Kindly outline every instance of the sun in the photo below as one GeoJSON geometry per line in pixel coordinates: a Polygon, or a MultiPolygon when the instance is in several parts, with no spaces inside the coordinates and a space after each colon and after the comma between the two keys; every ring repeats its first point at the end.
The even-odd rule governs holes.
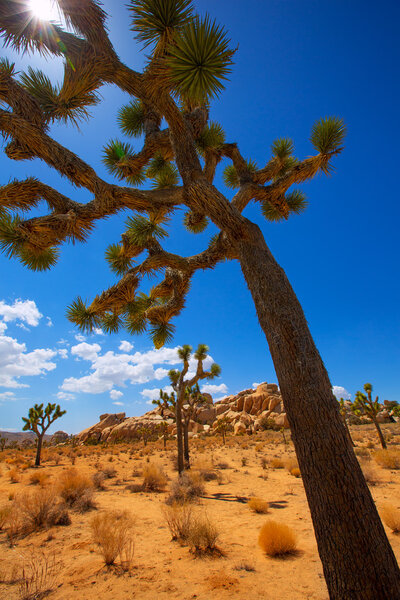
{"type": "Polygon", "coordinates": [[[59,10],[56,4],[55,0],[30,0],[29,3],[30,9],[34,15],[37,19],[48,21],[59,20],[59,10]]]}

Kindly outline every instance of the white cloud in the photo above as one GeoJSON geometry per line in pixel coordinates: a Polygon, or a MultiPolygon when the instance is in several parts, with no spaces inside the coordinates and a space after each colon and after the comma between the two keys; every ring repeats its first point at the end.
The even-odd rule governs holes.
{"type": "Polygon", "coordinates": [[[121,341],[120,345],[119,346],[119,350],[121,350],[123,352],[130,352],[133,348],[135,346],[128,341],[121,341]]]}
{"type": "Polygon", "coordinates": [[[50,317],[46,317],[47,321],[46,326],[51,327],[53,327],[53,323],[50,317]]]}
{"type": "Polygon", "coordinates": [[[340,386],[333,386],[332,389],[333,393],[337,399],[343,398],[345,400],[349,400],[351,399],[351,395],[344,387],[340,386]]]}
{"type": "Polygon", "coordinates": [[[255,389],[261,384],[259,383],[256,382],[252,383],[252,388],[255,389]]]}
{"type": "Polygon", "coordinates": [[[6,391],[8,392],[4,392],[0,393],[0,401],[4,400],[13,401],[17,398],[15,398],[15,394],[14,392],[6,391]]]}
{"type": "Polygon", "coordinates": [[[91,362],[95,361],[98,356],[98,354],[101,350],[101,346],[97,343],[91,344],[85,343],[87,342],[83,342],[71,348],[71,354],[76,356],[81,359],[90,361],[91,362]]]}
{"type": "Polygon", "coordinates": [[[60,349],[58,351],[59,356],[63,359],[67,359],[68,357],[68,350],[64,348],[60,349]]]}
{"type": "Polygon", "coordinates": [[[0,335],[1,335],[6,331],[7,327],[7,326],[4,322],[0,321],[0,335]]]}
{"type": "Polygon", "coordinates": [[[115,390],[114,389],[110,391],[110,397],[112,400],[116,400],[124,395],[123,394],[121,391],[115,390]]]}
{"type": "Polygon", "coordinates": [[[179,365],[180,361],[177,355],[177,348],[164,348],[131,354],[108,351],[101,356],[100,352],[101,348],[98,344],[89,344],[85,342],[71,348],[71,352],[80,358],[91,361],[90,373],[80,378],[71,377],[64,380],[60,389],[67,392],[97,394],[110,391],[115,387],[124,387],[127,383],[134,384],[144,384],[152,380],[158,380],[164,378],[169,370],[155,366],[164,364],[173,365],[179,365]]]}
{"type": "Polygon", "coordinates": [[[77,341],[80,342],[84,342],[86,339],[86,337],[80,334],[77,334],[74,336],[77,341]]]}
{"type": "MultiPolygon", "coordinates": [[[[146,398],[148,398],[148,399],[145,404],[152,404],[152,400],[154,399],[158,399],[159,398],[160,388],[154,388],[150,389],[146,388],[141,391],[140,394],[146,398]]],[[[162,388],[163,391],[169,393],[167,394],[172,394],[173,389],[171,385],[167,385],[162,388]]]]}
{"type": "Polygon", "coordinates": [[[112,403],[113,405],[120,406],[124,406],[124,403],[119,401],[116,401],[112,403]]]}
{"type": "Polygon", "coordinates": [[[29,325],[35,327],[39,324],[39,321],[43,315],[39,311],[34,300],[26,300],[16,299],[13,305],[7,305],[4,301],[0,301],[0,316],[2,316],[5,322],[9,322],[18,320],[24,322],[29,325]]]}
{"type": "Polygon", "coordinates": [[[94,328],[93,330],[93,334],[96,335],[105,335],[102,329],[100,328],[94,328]]]}
{"type": "Polygon", "coordinates": [[[222,394],[226,394],[228,390],[227,385],[223,383],[219,384],[221,385],[207,384],[201,386],[201,391],[205,393],[213,394],[218,393],[222,394]]]}
{"type": "Polygon", "coordinates": [[[39,348],[27,353],[26,344],[20,343],[15,339],[8,336],[0,335],[0,387],[13,388],[30,387],[19,382],[20,377],[41,375],[56,368],[56,364],[50,360],[58,354],[53,350],[39,348]]]}
{"type": "Polygon", "coordinates": [[[56,395],[59,401],[71,401],[75,399],[75,395],[61,391],[59,391],[56,395]]]}

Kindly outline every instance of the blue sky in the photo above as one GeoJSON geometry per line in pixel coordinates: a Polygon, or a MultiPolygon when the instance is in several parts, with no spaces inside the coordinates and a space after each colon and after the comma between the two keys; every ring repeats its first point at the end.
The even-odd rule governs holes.
{"type": "MultiPolygon", "coordinates": [[[[306,213],[279,224],[264,223],[258,206],[249,206],[244,214],[261,225],[268,245],[286,272],[300,300],[334,386],[343,386],[352,396],[368,380],[382,399],[400,399],[399,306],[399,207],[395,161],[397,152],[399,81],[397,75],[400,56],[397,32],[400,9],[398,2],[321,2],[317,0],[229,1],[195,3],[200,13],[208,12],[226,26],[234,45],[239,45],[231,77],[219,101],[213,103],[210,117],[223,125],[228,141],[237,141],[243,154],[262,165],[268,160],[270,143],[277,137],[292,137],[300,159],[312,153],[309,136],[314,121],[328,115],[342,116],[348,128],[345,151],[336,159],[333,177],[319,177],[302,187],[310,203],[306,213]]],[[[125,332],[109,336],[96,334],[83,339],[65,317],[66,306],[78,295],[89,299],[115,281],[103,257],[106,246],[119,240],[126,213],[98,224],[88,244],[63,247],[58,265],[45,274],[31,272],[0,255],[0,429],[20,430],[21,419],[33,402],[59,401],[68,412],[55,426],[74,433],[95,422],[100,413],[123,410],[130,416],[144,413],[152,390],[167,385],[166,371],[174,366],[175,348],[184,343],[208,343],[213,359],[222,366],[222,376],[213,382],[215,398],[252,386],[253,382],[277,381],[268,349],[238,263],[221,264],[213,271],[196,273],[185,311],[176,320],[175,341],[157,355],[145,335],[132,338],[125,332]]],[[[103,178],[111,181],[101,162],[102,147],[113,137],[123,138],[116,125],[116,114],[129,97],[113,87],[102,87],[103,102],[92,111],[93,118],[78,130],[54,125],[52,135],[91,164],[103,178]]],[[[33,175],[76,200],[88,202],[91,194],[75,188],[37,160],[17,163],[0,154],[0,183],[33,175]]],[[[144,56],[132,38],[124,4],[105,0],[111,39],[122,59],[135,69],[142,68],[144,56]]],[[[214,230],[212,225],[200,236],[187,235],[181,224],[183,214],[178,212],[171,226],[168,248],[188,255],[203,249],[214,230]]],[[[14,60],[21,71],[31,64],[58,80],[61,74],[61,62],[33,56],[17,56],[8,48],[0,53],[14,60]]],[[[218,174],[217,184],[230,197],[218,174]]],[[[140,142],[129,140],[137,150],[140,142]]]]}

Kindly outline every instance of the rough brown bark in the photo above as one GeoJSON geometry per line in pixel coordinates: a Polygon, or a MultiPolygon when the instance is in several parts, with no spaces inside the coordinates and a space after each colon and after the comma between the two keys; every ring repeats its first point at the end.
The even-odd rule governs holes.
{"type": "Polygon", "coordinates": [[[374,424],[377,430],[381,445],[383,449],[387,449],[387,445],[383,435],[382,431],[378,422],[375,415],[373,415],[372,418],[374,424]]]}
{"type": "Polygon", "coordinates": [[[43,435],[39,435],[38,438],[37,445],[35,462],[35,466],[40,466],[40,461],[42,445],[43,435]]]}
{"type": "Polygon", "coordinates": [[[184,450],[184,457],[185,469],[190,469],[190,464],[189,445],[189,441],[188,430],[189,424],[185,420],[183,424],[184,450]]]}
{"type": "Polygon", "coordinates": [[[177,455],[178,469],[178,474],[181,475],[184,470],[183,449],[182,423],[182,402],[181,393],[179,393],[176,402],[175,410],[176,418],[177,447],[178,457],[177,455]]]}
{"type": "Polygon", "coordinates": [[[284,272],[274,259],[268,248],[258,227],[252,225],[253,242],[238,244],[241,267],[254,300],[260,324],[267,338],[279,382],[308,501],[325,577],[331,600],[400,600],[400,572],[372,498],[352,448],[341,418],[328,375],[311,336],[301,307],[284,272]]]}

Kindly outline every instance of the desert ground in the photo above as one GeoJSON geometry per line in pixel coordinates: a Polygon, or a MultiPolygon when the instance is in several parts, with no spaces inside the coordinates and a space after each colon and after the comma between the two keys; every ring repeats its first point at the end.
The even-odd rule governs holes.
{"type": "MultiPolygon", "coordinates": [[[[201,491],[200,495],[184,505],[193,520],[205,520],[218,535],[214,548],[202,551],[186,539],[173,540],[166,516],[183,509],[168,499],[177,479],[175,441],[169,440],[165,451],[162,439],[145,445],[140,441],[129,444],[48,447],[44,449],[41,468],[33,468],[34,450],[5,449],[0,455],[0,599],[5,600],[23,600],[48,597],[55,600],[134,599],[148,600],[173,598],[206,600],[223,598],[279,600],[327,600],[328,596],[318,555],[309,511],[290,436],[286,445],[280,432],[264,431],[251,436],[228,436],[224,446],[220,436],[206,436],[191,441],[191,476],[201,491]],[[258,544],[260,529],[269,519],[287,525],[297,537],[297,550],[280,556],[268,556],[258,544]],[[125,548],[107,567],[101,545],[96,543],[93,521],[97,518],[100,523],[121,522],[125,548]],[[83,484],[74,497],[64,491],[78,480],[83,484]],[[247,502],[254,497],[261,499],[254,504],[267,512],[256,513],[247,502]],[[51,506],[57,507],[57,517],[46,518],[51,506]]],[[[356,451],[378,509],[390,525],[384,527],[396,555],[400,560],[400,535],[393,533],[394,521],[400,529],[400,424],[382,425],[389,445],[389,453],[381,453],[374,426],[352,426],[351,432],[356,445],[356,451]]],[[[106,530],[97,529],[97,539],[107,536],[106,530]]]]}

